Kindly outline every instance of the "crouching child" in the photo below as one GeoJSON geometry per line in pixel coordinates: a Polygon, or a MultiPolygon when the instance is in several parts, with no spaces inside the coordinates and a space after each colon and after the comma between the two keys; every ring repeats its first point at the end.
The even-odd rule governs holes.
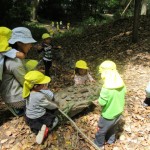
{"type": "Polygon", "coordinates": [[[32,132],[33,131],[36,135],[36,142],[40,145],[43,141],[48,135],[49,131],[50,131],[57,125],[58,121],[58,119],[55,114],[58,108],[58,106],[54,101],[54,96],[52,92],[47,88],[48,83],[51,81],[51,78],[45,75],[38,71],[30,71],[25,75],[25,79],[23,87],[23,99],[24,97],[27,101],[26,102],[26,109],[25,116],[27,124],[30,126],[32,132]]]}
{"type": "Polygon", "coordinates": [[[86,62],[83,60],[78,60],[75,65],[75,70],[74,81],[75,85],[83,85],[89,82],[90,83],[91,82],[95,82],[95,81],[89,72],[89,67],[88,67],[86,62]]]}

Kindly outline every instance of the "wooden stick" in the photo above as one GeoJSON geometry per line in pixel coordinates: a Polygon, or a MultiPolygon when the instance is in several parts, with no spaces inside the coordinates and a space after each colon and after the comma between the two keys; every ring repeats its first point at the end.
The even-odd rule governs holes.
{"type": "Polygon", "coordinates": [[[91,145],[97,150],[98,150],[102,149],[99,147],[92,141],[79,129],[74,121],[66,114],[61,110],[59,108],[59,110],[61,113],[62,114],[69,120],[76,129],[76,130],[80,132],[83,137],[88,140],[91,145]]]}

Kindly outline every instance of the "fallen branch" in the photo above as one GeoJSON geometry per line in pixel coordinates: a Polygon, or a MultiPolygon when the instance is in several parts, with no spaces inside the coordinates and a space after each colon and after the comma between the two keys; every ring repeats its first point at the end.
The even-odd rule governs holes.
{"type": "Polygon", "coordinates": [[[100,148],[92,141],[79,129],[74,121],[66,114],[61,110],[59,108],[60,113],[64,115],[62,116],[65,116],[72,124],[76,129],[76,130],[80,132],[83,137],[88,140],[91,145],[97,150],[98,150],[102,149],[100,148]]]}
{"type": "Polygon", "coordinates": [[[129,1],[129,2],[122,13],[121,16],[123,16],[123,15],[128,8],[132,1],[132,0],[129,1]]]}

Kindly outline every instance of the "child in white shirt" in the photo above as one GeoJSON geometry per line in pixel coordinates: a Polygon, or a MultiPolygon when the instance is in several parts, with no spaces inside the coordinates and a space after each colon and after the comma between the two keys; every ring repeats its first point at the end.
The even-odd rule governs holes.
{"type": "Polygon", "coordinates": [[[82,60],[80,60],[76,62],[75,67],[75,74],[74,79],[75,85],[87,84],[85,83],[89,82],[95,82],[95,81],[91,75],[90,74],[88,70],[89,70],[89,69],[86,62],[82,60]]]}

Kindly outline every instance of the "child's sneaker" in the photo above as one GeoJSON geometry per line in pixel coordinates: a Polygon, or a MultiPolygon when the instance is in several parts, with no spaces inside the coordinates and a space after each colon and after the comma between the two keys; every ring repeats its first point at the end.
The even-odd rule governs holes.
{"type": "Polygon", "coordinates": [[[36,142],[39,144],[41,144],[43,141],[48,135],[48,131],[49,131],[48,127],[44,124],[41,128],[41,129],[38,133],[36,137],[36,142]]]}

